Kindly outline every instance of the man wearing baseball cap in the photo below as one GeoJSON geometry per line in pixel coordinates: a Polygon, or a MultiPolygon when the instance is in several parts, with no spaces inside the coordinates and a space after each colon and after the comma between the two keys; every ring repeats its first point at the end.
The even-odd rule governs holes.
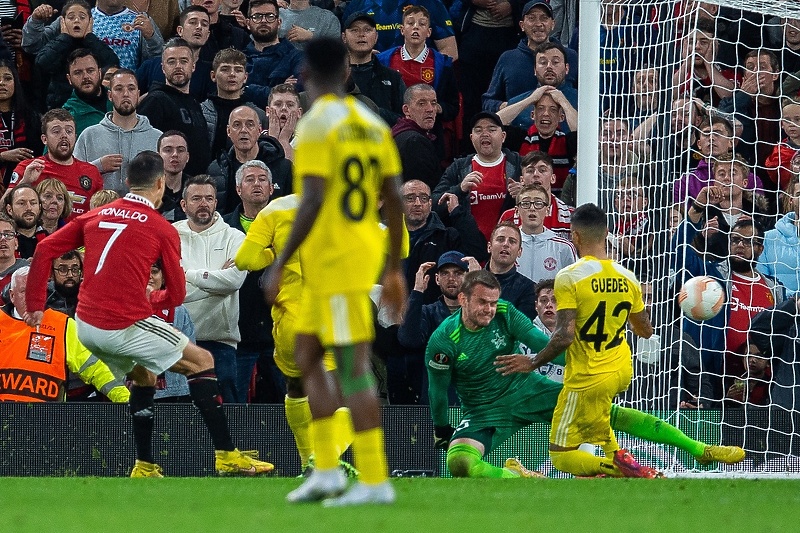
{"type": "MultiPolygon", "coordinates": [[[[408,351],[402,363],[402,370],[411,389],[420,399],[420,403],[426,403],[427,390],[426,373],[423,363],[424,350],[428,340],[441,322],[459,308],[458,295],[464,276],[468,270],[469,259],[458,251],[449,251],[442,254],[436,262],[424,262],[418,270],[414,289],[410,291],[403,322],[397,333],[399,342],[408,351]],[[438,300],[429,304],[423,304],[423,294],[436,267],[434,278],[442,293],[438,300]]],[[[472,263],[478,268],[477,262],[472,263]]],[[[398,364],[395,369],[400,370],[398,364]]]]}
{"type": "MultiPolygon", "coordinates": [[[[534,75],[535,67],[535,50],[548,39],[557,43],[557,39],[550,37],[555,26],[552,8],[547,0],[530,0],[523,8],[519,25],[525,35],[516,47],[502,54],[496,64],[488,89],[482,96],[483,109],[496,111],[506,106],[509,99],[519,95],[530,93],[538,87],[538,81],[534,75]]],[[[565,48],[566,63],[571,66],[566,78],[566,83],[577,88],[578,56],[574,50],[565,48]]]]}
{"type": "Polygon", "coordinates": [[[402,115],[403,97],[406,87],[399,73],[381,64],[372,53],[378,38],[375,19],[369,14],[365,12],[355,12],[344,20],[342,27],[342,39],[348,51],[351,79],[362,93],[373,101],[379,109],[379,113],[389,126],[393,126],[402,115]]]}
{"type": "Polygon", "coordinates": [[[505,134],[501,119],[495,113],[483,111],[474,115],[470,123],[470,140],[476,152],[474,155],[456,159],[447,169],[433,192],[433,202],[444,221],[457,205],[464,206],[474,218],[482,234],[488,241],[499,217],[506,209],[513,207],[515,201],[508,193],[508,185],[510,181],[518,182],[521,174],[519,154],[504,148],[505,134]]]}

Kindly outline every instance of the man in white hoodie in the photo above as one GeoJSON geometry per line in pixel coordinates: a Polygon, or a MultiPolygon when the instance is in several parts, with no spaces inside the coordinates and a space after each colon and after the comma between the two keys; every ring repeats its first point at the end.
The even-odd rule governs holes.
{"type": "Polygon", "coordinates": [[[544,222],[550,202],[548,192],[542,187],[538,185],[530,185],[523,188],[517,196],[517,207],[520,215],[522,243],[522,254],[518,261],[517,271],[536,283],[543,279],[554,278],[556,273],[562,268],[575,262],[577,258],[575,249],[571,242],[557,236],[555,232],[544,227],[544,222]]]}
{"type": "Polygon", "coordinates": [[[138,83],[134,72],[127,69],[118,69],[110,81],[109,98],[114,109],[104,117],[99,124],[86,128],[77,139],[74,152],[79,159],[92,162],[99,170],[103,178],[104,188],[114,190],[123,196],[128,192],[121,169],[132,159],[141,152],[147,150],[157,151],[157,143],[162,132],[151,125],[147,117],[136,113],[139,97],[138,83]]]}
{"type": "Polygon", "coordinates": [[[239,315],[239,290],[245,281],[246,273],[234,267],[234,258],[238,249],[244,240],[244,234],[228,225],[216,211],[216,180],[209,175],[197,175],[186,182],[181,203],[188,219],[173,223],[180,237],[182,262],[186,277],[186,297],[184,304],[195,325],[197,344],[212,353],[214,360],[221,395],[225,403],[237,402],[236,379],[237,375],[236,348],[241,339],[238,325],[239,315]]]}

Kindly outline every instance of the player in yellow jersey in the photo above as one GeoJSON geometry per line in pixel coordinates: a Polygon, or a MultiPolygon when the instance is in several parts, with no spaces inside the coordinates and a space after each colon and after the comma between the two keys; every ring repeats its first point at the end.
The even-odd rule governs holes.
{"type": "Polygon", "coordinates": [[[400,160],[390,132],[379,116],[345,93],[347,52],[340,39],[320,38],[307,42],[302,78],[313,105],[296,126],[295,185],[301,198],[292,230],[269,275],[265,287],[269,299],[277,297],[282,271],[298,248],[302,271],[302,290],[294,351],[311,407],[316,468],[303,484],[286,497],[291,502],[323,500],[327,506],[393,502],[395,498],[388,476],[379,406],[369,359],[371,342],[374,338],[373,307],[368,294],[383,272],[382,303],[398,317],[405,298],[405,283],[399,266],[403,224],[399,190],[400,160]],[[353,448],[360,479],[348,491],[345,475],[337,466],[335,411],[341,406],[337,387],[322,363],[326,348],[333,349],[339,369],[339,383],[344,402],[351,410],[355,432],[353,448]],[[381,195],[391,241],[387,258],[384,232],[380,229],[377,201],[381,195]]]}
{"type": "Polygon", "coordinates": [[[628,451],[620,449],[610,425],[611,406],[615,396],[628,388],[632,375],[631,351],[625,337],[627,323],[638,337],[649,338],[654,332],[643,303],[640,285],[634,274],[609,258],[606,253],[607,221],[606,213],[594,204],[586,204],[577,208],[571,218],[572,237],[581,259],[560,271],[556,276],[554,292],[557,304],[557,320],[554,332],[547,346],[532,360],[534,370],[566,350],[566,365],[563,389],[559,395],[552,422],[550,440],[550,456],[554,466],[560,470],[579,476],[606,475],[632,477],[658,477],[658,471],[638,464],[628,451]],[[598,457],[578,449],[581,443],[597,444],[603,448],[606,457],[598,457]]]}
{"type": "MultiPolygon", "coordinates": [[[[286,378],[285,412],[288,424],[293,433],[304,473],[310,472],[309,466],[313,448],[310,429],[311,413],[308,400],[302,384],[301,373],[294,359],[294,345],[297,320],[299,316],[299,301],[301,290],[301,275],[299,255],[295,253],[287,262],[284,268],[279,292],[272,307],[273,335],[275,346],[274,358],[277,366],[286,378]]],[[[282,250],[288,238],[297,210],[299,199],[296,193],[273,200],[260,211],[249,227],[247,234],[235,257],[236,266],[241,270],[260,271],[273,263],[276,254],[282,250]]],[[[342,408],[336,412],[340,433],[339,441],[340,455],[352,443],[352,424],[348,409],[342,408]]],[[[325,355],[324,362],[326,370],[333,371],[336,367],[332,352],[325,355]]],[[[351,474],[355,473],[353,467],[346,463],[340,463],[351,474]]]]}

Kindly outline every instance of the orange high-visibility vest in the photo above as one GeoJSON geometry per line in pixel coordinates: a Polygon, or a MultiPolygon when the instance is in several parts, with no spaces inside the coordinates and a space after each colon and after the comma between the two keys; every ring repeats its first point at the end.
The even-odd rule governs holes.
{"type": "Polygon", "coordinates": [[[27,326],[24,321],[15,319],[0,310],[0,401],[38,402],[55,401],[62,401],[64,397],[65,380],[67,375],[66,356],[66,334],[68,315],[52,310],[45,310],[39,329],[27,326]]]}

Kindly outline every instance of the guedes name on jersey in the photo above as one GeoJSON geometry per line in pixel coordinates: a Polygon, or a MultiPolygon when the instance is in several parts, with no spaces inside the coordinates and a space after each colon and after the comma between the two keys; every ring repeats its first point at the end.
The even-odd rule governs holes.
{"type": "Polygon", "coordinates": [[[629,292],[628,280],[622,276],[618,278],[607,278],[591,279],[591,285],[592,291],[596,293],[605,293],[618,292],[625,293],[629,292]]]}
{"type": "Polygon", "coordinates": [[[338,130],[338,141],[364,141],[381,142],[382,138],[379,131],[371,128],[365,128],[360,125],[345,125],[338,130]]]}

